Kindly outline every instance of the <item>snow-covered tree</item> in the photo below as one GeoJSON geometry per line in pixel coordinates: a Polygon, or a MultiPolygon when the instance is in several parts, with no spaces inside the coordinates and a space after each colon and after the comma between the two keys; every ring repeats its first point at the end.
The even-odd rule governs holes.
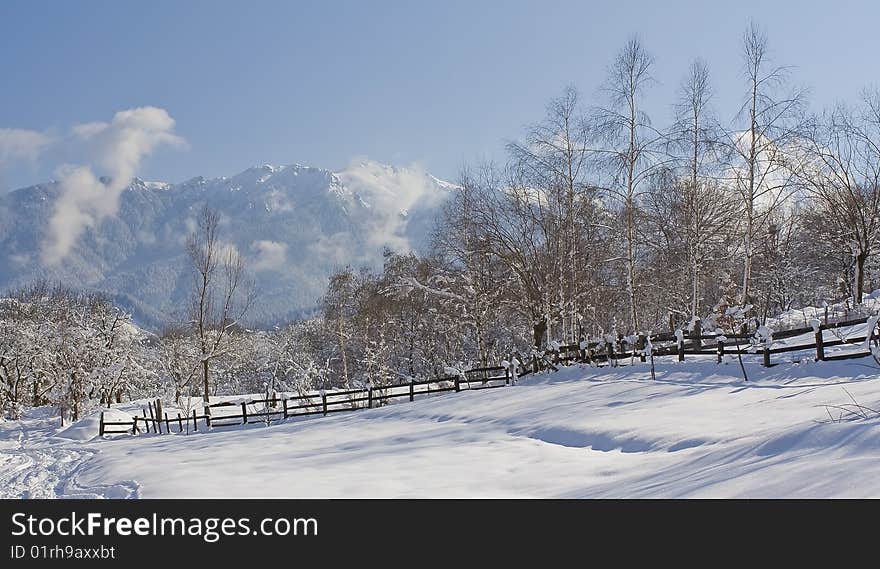
{"type": "Polygon", "coordinates": [[[816,239],[832,245],[839,257],[845,260],[846,271],[851,283],[850,290],[855,304],[860,304],[865,290],[866,265],[877,248],[880,231],[880,90],[867,90],[863,93],[861,104],[854,109],[841,105],[831,111],[813,119],[805,133],[806,146],[797,172],[798,178],[813,199],[816,207],[814,213],[824,226],[822,231],[816,234],[816,239]]]}
{"type": "Polygon", "coordinates": [[[789,146],[798,140],[801,126],[801,113],[805,100],[805,90],[788,88],[788,67],[771,65],[767,35],[753,22],[742,36],[742,55],[747,94],[738,115],[743,125],[730,133],[730,168],[727,175],[739,197],[742,219],[742,275],[740,293],[740,304],[750,303],[754,261],[760,246],[760,238],[773,222],[773,215],[789,198],[796,188],[788,154],[789,146]]]}

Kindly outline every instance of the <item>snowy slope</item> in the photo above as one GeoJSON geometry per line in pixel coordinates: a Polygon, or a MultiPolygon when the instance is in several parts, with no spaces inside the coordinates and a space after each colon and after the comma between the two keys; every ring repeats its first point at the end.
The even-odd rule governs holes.
{"type": "Polygon", "coordinates": [[[259,293],[250,321],[265,324],[304,314],[315,307],[326,286],[326,277],[344,265],[381,267],[384,246],[400,251],[423,250],[435,214],[454,187],[417,168],[399,168],[364,161],[339,172],[299,165],[279,166],[264,164],[232,176],[210,179],[198,177],[176,185],[135,179],[122,194],[118,213],[86,231],[60,265],[45,266],[40,258],[59,191],[58,183],[48,183],[0,195],[0,292],[40,277],[112,293],[117,303],[132,311],[137,321],[154,329],[175,315],[176,307],[184,306],[191,279],[187,270],[183,244],[205,202],[221,212],[221,240],[234,246],[248,259],[259,293]]]}
{"type": "Polygon", "coordinates": [[[83,493],[124,495],[127,491],[141,497],[799,497],[880,497],[880,417],[836,422],[841,412],[829,406],[851,404],[850,395],[862,405],[880,410],[880,368],[870,358],[840,362],[785,363],[769,369],[761,368],[754,356],[746,356],[751,382],[742,382],[737,363],[717,365],[711,359],[658,362],[656,381],[652,381],[646,364],[614,369],[573,366],[554,374],[524,378],[518,386],[432,397],[373,410],[293,421],[280,425],[186,435],[126,437],[78,442],[32,434],[16,440],[15,433],[32,431],[20,423],[1,424],[0,433],[13,454],[3,450],[0,487],[6,496],[41,494],[33,485],[50,484],[58,495],[83,493]],[[22,464],[31,449],[63,458],[80,453],[78,466],[28,479],[32,467],[22,464]]]}

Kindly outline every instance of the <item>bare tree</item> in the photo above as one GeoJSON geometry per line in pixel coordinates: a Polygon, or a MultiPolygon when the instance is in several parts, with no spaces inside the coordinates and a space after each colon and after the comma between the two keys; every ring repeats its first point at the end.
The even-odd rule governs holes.
{"type": "Polygon", "coordinates": [[[253,301],[253,286],[246,280],[244,260],[232,246],[223,244],[219,239],[220,214],[206,205],[199,214],[196,231],[189,235],[186,242],[186,250],[194,270],[194,282],[190,305],[190,322],[196,334],[202,371],[204,401],[208,403],[211,389],[210,363],[228,351],[232,335],[253,301]]]}
{"type": "Polygon", "coordinates": [[[349,266],[331,276],[326,293],[322,301],[322,310],[325,321],[331,326],[338,346],[343,386],[350,387],[350,378],[348,354],[348,341],[351,335],[348,324],[356,309],[357,297],[356,299],[357,276],[349,266]]]}
{"type": "Polygon", "coordinates": [[[581,320],[595,288],[591,287],[587,273],[597,260],[593,255],[589,236],[596,223],[594,201],[598,189],[587,178],[591,165],[590,134],[588,124],[580,109],[577,90],[569,86],[562,96],[552,100],[548,106],[545,120],[529,128],[523,141],[508,144],[508,151],[525,184],[540,192],[541,197],[529,211],[535,214],[535,222],[541,227],[547,256],[553,263],[551,267],[554,288],[547,299],[546,320],[550,327],[558,317],[560,327],[557,337],[564,340],[577,341],[581,334],[581,320]]]}
{"type": "Polygon", "coordinates": [[[708,65],[698,58],[692,64],[679,89],[679,100],[675,107],[677,119],[670,134],[670,151],[675,158],[679,175],[669,186],[660,190],[668,195],[659,197],[663,201],[672,201],[668,213],[672,214],[673,225],[681,238],[687,259],[690,281],[690,316],[700,315],[701,290],[700,286],[702,275],[708,264],[715,260],[722,247],[732,211],[731,199],[719,184],[717,167],[722,136],[721,128],[710,109],[712,94],[708,65]]]}
{"type": "Polygon", "coordinates": [[[609,97],[610,106],[596,110],[597,132],[606,145],[599,153],[607,158],[613,179],[609,191],[621,203],[625,251],[623,258],[626,276],[626,286],[629,308],[630,326],[633,332],[640,330],[637,303],[637,212],[640,198],[648,181],[656,168],[665,163],[659,144],[665,137],[651,126],[651,121],[640,105],[647,88],[654,82],[651,72],[653,59],[637,38],[632,38],[618,54],[608,73],[605,89],[609,97]]]}
{"type": "Polygon", "coordinates": [[[824,237],[833,243],[836,248],[851,259],[851,288],[854,304],[860,304],[864,293],[866,264],[876,248],[880,234],[880,91],[864,91],[862,103],[856,110],[849,109],[842,105],[812,122],[805,137],[808,144],[807,152],[798,171],[799,178],[817,203],[817,213],[824,222],[824,237]]]}
{"type": "Polygon", "coordinates": [[[787,146],[797,139],[800,125],[799,114],[805,98],[805,90],[783,91],[788,79],[789,67],[772,67],[769,62],[768,43],[766,35],[752,22],[743,37],[743,59],[748,95],[738,114],[747,120],[747,127],[742,131],[731,135],[732,143],[730,147],[735,160],[731,172],[735,187],[742,201],[743,227],[743,270],[740,303],[745,305],[750,299],[753,261],[759,246],[758,235],[765,232],[773,211],[790,196],[795,186],[786,159],[787,146]]]}
{"type": "Polygon", "coordinates": [[[485,250],[500,260],[508,272],[516,276],[516,285],[512,291],[517,309],[531,321],[535,349],[542,349],[548,325],[547,301],[550,297],[547,266],[546,244],[534,210],[539,207],[540,195],[516,180],[517,175],[510,169],[504,176],[489,164],[476,172],[463,175],[461,181],[462,186],[468,194],[470,213],[473,219],[472,228],[478,232],[478,239],[472,242],[472,250],[485,250]]]}

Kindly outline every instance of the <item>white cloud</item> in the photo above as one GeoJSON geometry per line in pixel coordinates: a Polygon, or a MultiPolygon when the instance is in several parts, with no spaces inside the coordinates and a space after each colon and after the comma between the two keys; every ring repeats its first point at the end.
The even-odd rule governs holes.
{"type": "Polygon", "coordinates": [[[117,213],[120,194],[135,175],[141,161],[157,147],[163,145],[181,146],[185,141],[173,133],[175,121],[164,109],[153,107],[141,107],[117,112],[110,123],[96,122],[77,125],[73,129],[73,137],[91,150],[93,166],[63,165],[58,171],[61,192],[50,220],[48,239],[43,244],[42,259],[45,264],[57,264],[68,254],[85,229],[93,226],[103,218],[117,213]],[[95,173],[96,168],[108,177],[102,180],[95,173]]]}
{"type": "Polygon", "coordinates": [[[269,240],[259,240],[251,243],[250,248],[254,253],[255,257],[250,266],[255,271],[282,271],[287,264],[287,244],[269,240]]]}
{"type": "Polygon", "coordinates": [[[0,167],[18,161],[34,162],[46,147],[50,145],[54,140],[51,136],[37,131],[18,129],[0,128],[0,167]]]}
{"type": "Polygon", "coordinates": [[[270,212],[286,212],[293,211],[295,207],[294,203],[282,192],[276,189],[274,189],[266,193],[266,206],[270,212]]]}
{"type": "Polygon", "coordinates": [[[381,250],[375,250],[370,254],[366,254],[361,247],[355,246],[354,238],[350,232],[340,232],[327,235],[318,235],[313,242],[308,245],[308,249],[315,255],[322,259],[330,261],[339,268],[348,265],[373,264],[381,261],[381,250]]]}
{"type": "Polygon", "coordinates": [[[406,230],[409,219],[408,213],[416,209],[437,207],[448,195],[442,188],[441,184],[417,164],[404,168],[391,167],[371,161],[362,161],[337,174],[346,187],[360,196],[370,207],[370,217],[365,224],[369,244],[378,247],[387,246],[395,250],[405,252],[412,250],[412,245],[406,235],[406,230]]]}

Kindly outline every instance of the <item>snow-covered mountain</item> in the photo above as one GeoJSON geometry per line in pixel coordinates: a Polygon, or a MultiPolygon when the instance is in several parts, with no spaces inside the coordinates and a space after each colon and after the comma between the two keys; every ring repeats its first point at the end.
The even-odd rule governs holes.
{"type": "Polygon", "coordinates": [[[192,282],[184,253],[185,238],[194,226],[196,215],[205,203],[221,212],[221,239],[235,246],[247,258],[257,283],[258,299],[249,319],[253,323],[274,323],[312,311],[322,294],[329,274],[341,266],[379,266],[385,246],[400,251],[424,249],[436,213],[454,186],[415,168],[399,168],[364,161],[339,172],[299,165],[252,167],[234,176],[209,179],[198,177],[179,184],[144,181],[136,178],[122,194],[117,215],[104,218],[80,237],[72,250],[58,265],[46,265],[40,260],[55,203],[61,190],[57,181],[0,194],[0,291],[40,278],[112,293],[117,302],[131,310],[138,322],[153,328],[180,314],[192,282]]]}

